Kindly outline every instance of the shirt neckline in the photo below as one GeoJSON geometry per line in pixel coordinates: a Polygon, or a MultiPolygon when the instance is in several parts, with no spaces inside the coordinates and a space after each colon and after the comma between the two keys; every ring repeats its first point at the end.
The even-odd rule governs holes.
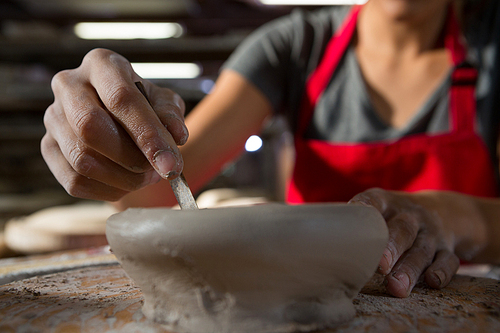
{"type": "Polygon", "coordinates": [[[348,64],[354,75],[354,82],[359,88],[360,99],[362,104],[362,110],[365,114],[376,127],[389,134],[388,137],[399,137],[413,133],[424,120],[429,118],[430,113],[434,110],[439,100],[448,90],[451,80],[451,76],[453,69],[452,67],[438,86],[426,100],[415,112],[408,122],[403,127],[397,128],[387,123],[380,117],[371,100],[365,80],[362,74],[360,66],[352,44],[346,52],[348,64]]]}

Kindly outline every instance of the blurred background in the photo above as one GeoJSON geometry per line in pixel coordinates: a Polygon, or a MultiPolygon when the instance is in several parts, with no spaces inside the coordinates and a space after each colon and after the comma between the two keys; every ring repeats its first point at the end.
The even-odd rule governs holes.
{"type": "MultiPolygon", "coordinates": [[[[334,4],[340,1],[331,1],[225,0],[0,0],[0,233],[7,221],[15,217],[25,216],[44,208],[75,203],[79,200],[69,196],[53,177],[40,154],[39,143],[44,133],[43,113],[53,100],[50,84],[52,76],[58,71],[79,66],[83,57],[89,50],[99,47],[112,49],[128,58],[140,75],[178,92],[186,102],[188,112],[213,86],[220,67],[235,48],[251,31],[270,20],[286,14],[297,7],[315,8],[319,5],[334,4]]],[[[282,121],[277,119],[271,122],[260,135],[249,140],[246,153],[236,162],[228,166],[207,188],[232,188],[256,191],[273,200],[281,200],[284,187],[279,155],[291,140],[282,121]]],[[[20,233],[20,238],[30,242],[26,232],[20,233]]]]}

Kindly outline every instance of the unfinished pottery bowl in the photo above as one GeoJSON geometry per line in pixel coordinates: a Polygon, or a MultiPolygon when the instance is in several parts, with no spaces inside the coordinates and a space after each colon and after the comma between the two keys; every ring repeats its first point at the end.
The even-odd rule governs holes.
{"type": "Polygon", "coordinates": [[[315,204],[295,206],[280,204],[266,204],[254,206],[182,211],[166,209],[131,209],[108,218],[106,234],[111,247],[127,273],[143,291],[145,300],[143,311],[146,316],[177,332],[285,332],[308,331],[337,326],[353,317],[355,313],[352,300],[375,271],[387,240],[387,231],[384,219],[376,209],[368,206],[340,204],[315,204]]]}

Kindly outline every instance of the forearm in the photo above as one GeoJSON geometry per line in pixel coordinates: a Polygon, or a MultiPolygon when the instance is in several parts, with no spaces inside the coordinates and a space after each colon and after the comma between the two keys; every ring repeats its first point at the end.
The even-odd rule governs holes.
{"type": "Polygon", "coordinates": [[[473,262],[477,262],[500,263],[500,200],[496,199],[488,199],[470,196],[452,192],[438,191],[423,191],[413,194],[414,199],[430,211],[437,214],[442,222],[445,230],[450,230],[452,235],[450,240],[454,246],[456,255],[461,259],[473,262]]]}

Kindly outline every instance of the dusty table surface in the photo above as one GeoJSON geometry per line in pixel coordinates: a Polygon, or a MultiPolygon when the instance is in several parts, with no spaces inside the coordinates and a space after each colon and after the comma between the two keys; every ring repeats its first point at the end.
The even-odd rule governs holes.
{"type": "Polygon", "coordinates": [[[109,245],[100,247],[80,249],[80,250],[63,251],[40,255],[35,255],[24,257],[17,257],[4,259],[0,259],[0,285],[36,276],[40,276],[44,275],[93,266],[114,265],[118,264],[116,257],[110,251],[109,245]]]}
{"type": "MultiPolygon", "coordinates": [[[[20,280],[0,286],[0,332],[169,332],[160,325],[146,319],[141,311],[143,299],[140,290],[118,265],[108,265],[83,268],[20,280]]],[[[491,279],[466,276],[456,276],[447,288],[440,290],[433,290],[422,284],[418,284],[408,299],[399,299],[388,296],[376,278],[366,286],[354,301],[357,313],[355,318],[339,327],[323,332],[413,332],[417,331],[430,332],[500,332],[500,281],[491,279]]]]}

